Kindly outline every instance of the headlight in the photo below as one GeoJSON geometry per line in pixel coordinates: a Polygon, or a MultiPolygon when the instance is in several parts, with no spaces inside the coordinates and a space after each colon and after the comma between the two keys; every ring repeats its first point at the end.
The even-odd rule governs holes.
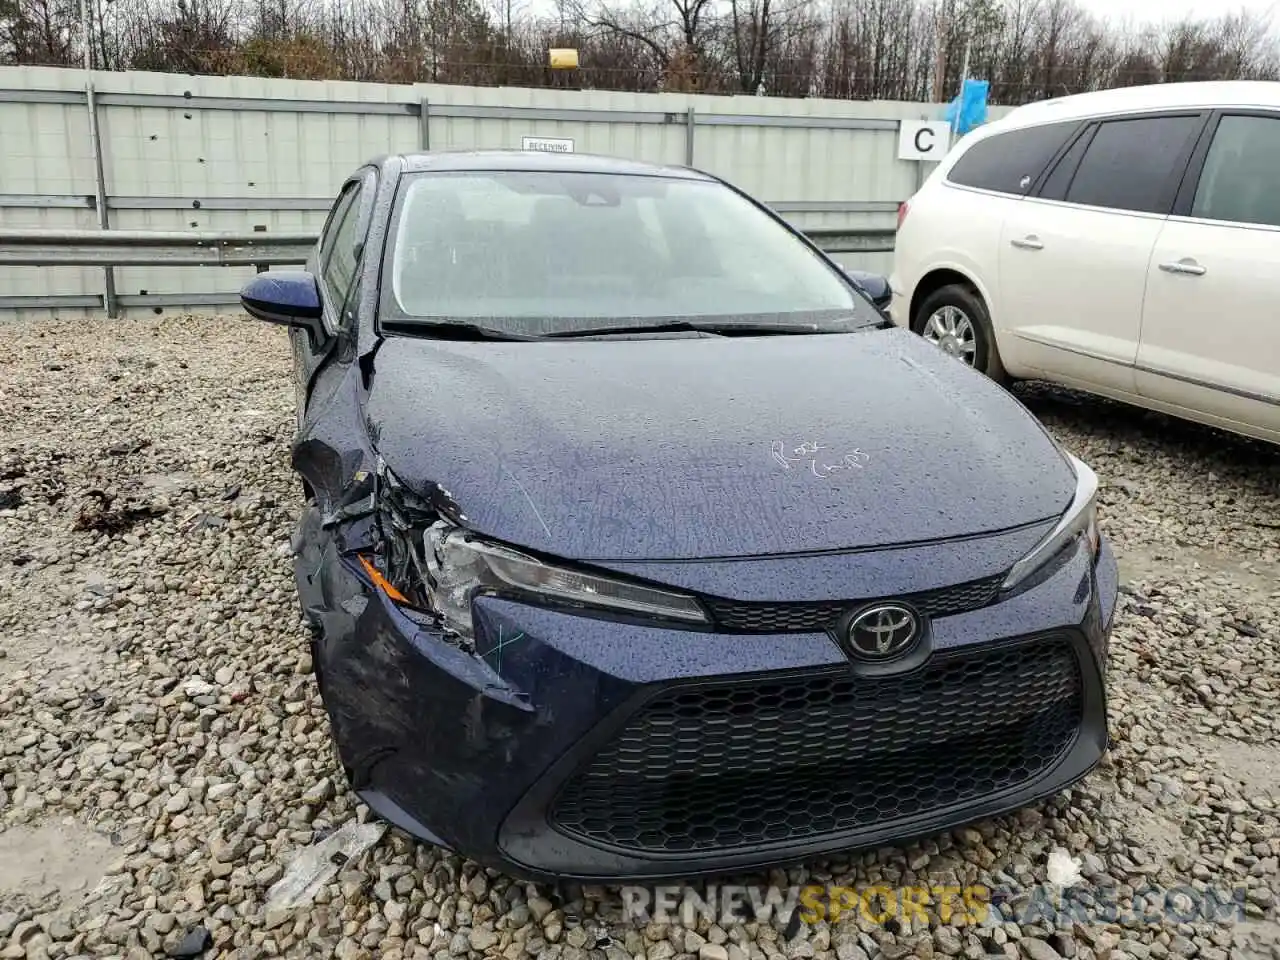
{"type": "Polygon", "coordinates": [[[1092,555],[1096,555],[1100,545],[1100,536],[1097,525],[1096,508],[1097,476],[1083,461],[1064,451],[1075,472],[1076,490],[1070,506],[1051,532],[1026,555],[1013,566],[1002,585],[1002,590],[1009,590],[1026,580],[1079,538],[1084,537],[1092,555]]]}
{"type": "Polygon", "coordinates": [[[445,523],[434,524],[422,534],[427,597],[448,628],[469,640],[474,638],[471,614],[471,600],[478,592],[556,600],[579,606],[625,612],[692,623],[707,623],[707,618],[700,605],[692,597],[610,577],[547,564],[535,558],[479,538],[445,523]]]}

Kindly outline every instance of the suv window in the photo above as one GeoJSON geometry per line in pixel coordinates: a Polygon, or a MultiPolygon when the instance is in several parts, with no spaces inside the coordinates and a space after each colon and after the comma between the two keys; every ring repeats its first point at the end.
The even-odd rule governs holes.
{"type": "Polygon", "coordinates": [[[1046,178],[1038,194],[1040,198],[1060,201],[1064,200],[1076,169],[1082,157],[1090,144],[1092,131],[1086,131],[1073,142],[1068,150],[1064,153],[1046,178]]]}
{"type": "Polygon", "coordinates": [[[1222,117],[1204,162],[1190,216],[1225,221],[1280,226],[1280,176],[1276,173],[1280,163],[1280,117],[1228,115],[1222,117]]]}
{"type": "Polygon", "coordinates": [[[1172,174],[1185,163],[1187,149],[1203,123],[1199,115],[1138,118],[1104,122],[1100,124],[1072,180],[1065,198],[1067,202],[1107,208],[1154,213],[1168,213],[1176,186],[1171,182],[1172,174]]]}
{"type": "Polygon", "coordinates": [[[1075,121],[1039,125],[990,136],[976,143],[959,157],[947,175],[947,180],[960,185],[1024,196],[1078,125],[1075,121]]]}

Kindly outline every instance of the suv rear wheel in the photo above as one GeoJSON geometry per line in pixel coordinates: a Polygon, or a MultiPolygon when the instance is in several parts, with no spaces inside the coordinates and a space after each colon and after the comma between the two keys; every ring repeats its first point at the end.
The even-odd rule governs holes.
{"type": "Polygon", "coordinates": [[[983,300],[972,288],[961,284],[948,284],[928,295],[920,304],[912,320],[912,330],[950,355],[999,382],[1008,381],[995,342],[989,315],[983,300]]]}

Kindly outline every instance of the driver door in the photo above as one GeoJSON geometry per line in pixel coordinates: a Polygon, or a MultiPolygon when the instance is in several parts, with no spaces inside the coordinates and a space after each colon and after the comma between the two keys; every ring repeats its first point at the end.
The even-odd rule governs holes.
{"type": "Polygon", "coordinates": [[[290,334],[294,359],[298,425],[302,425],[322,379],[319,375],[330,359],[341,336],[352,332],[354,317],[352,313],[362,253],[360,246],[368,229],[368,219],[377,180],[371,170],[365,170],[348,180],[341,189],[323,229],[317,250],[308,264],[308,270],[316,275],[324,312],[324,325],[330,336],[324,344],[315,343],[305,331],[294,328],[290,334]]]}

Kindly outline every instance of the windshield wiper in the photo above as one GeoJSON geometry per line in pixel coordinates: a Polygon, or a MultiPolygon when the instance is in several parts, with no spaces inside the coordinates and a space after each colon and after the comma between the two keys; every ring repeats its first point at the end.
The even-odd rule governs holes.
{"type": "Polygon", "coordinates": [[[544,338],[568,338],[656,332],[701,332],[724,336],[741,335],[808,334],[848,332],[841,330],[827,330],[815,324],[785,323],[763,323],[703,322],[680,320],[676,321],[661,321],[649,324],[605,326],[555,331],[544,334],[544,338]]]}
{"type": "Polygon", "coordinates": [[[502,341],[534,341],[542,338],[538,336],[526,335],[468,322],[430,321],[399,320],[383,323],[383,328],[399,332],[432,337],[436,339],[471,341],[487,340],[502,341]]]}

